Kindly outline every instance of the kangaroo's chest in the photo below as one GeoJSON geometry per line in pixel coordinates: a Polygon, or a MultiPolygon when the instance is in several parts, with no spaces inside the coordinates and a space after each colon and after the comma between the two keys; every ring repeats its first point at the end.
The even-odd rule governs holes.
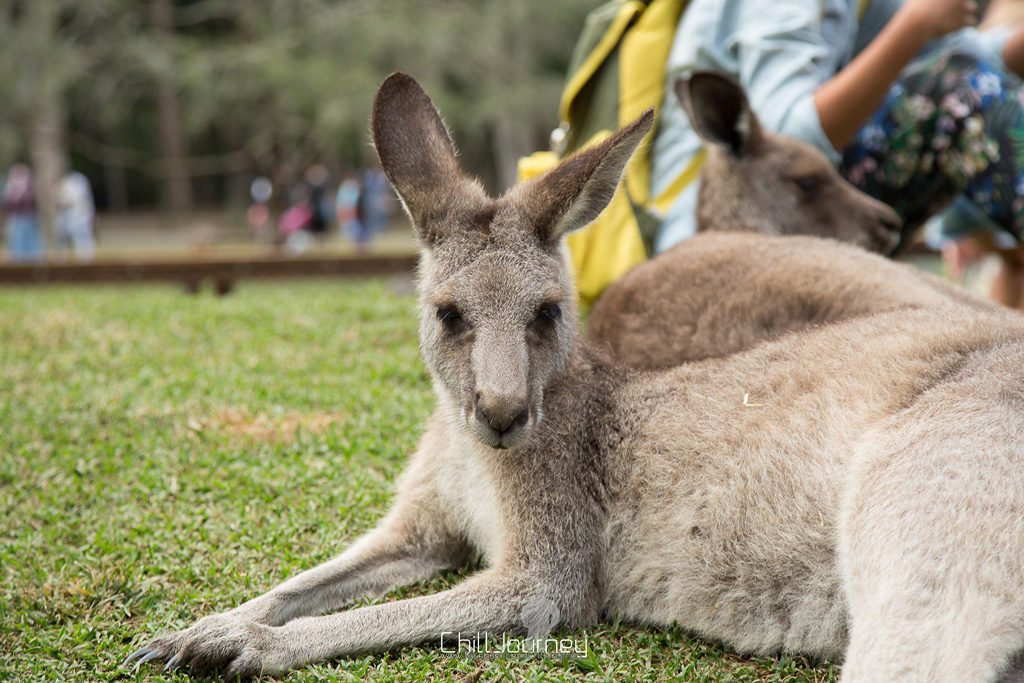
{"type": "Polygon", "coordinates": [[[439,484],[449,505],[454,524],[467,541],[489,566],[500,563],[506,532],[496,483],[483,458],[473,450],[479,447],[465,439],[455,438],[443,460],[439,484]]]}

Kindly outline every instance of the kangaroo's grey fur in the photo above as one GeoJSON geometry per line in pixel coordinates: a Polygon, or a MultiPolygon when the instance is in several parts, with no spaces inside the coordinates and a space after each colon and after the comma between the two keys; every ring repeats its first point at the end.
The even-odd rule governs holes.
{"type": "Polygon", "coordinates": [[[664,369],[689,361],[725,356],[789,332],[880,312],[940,306],[953,303],[997,311],[998,305],[912,266],[890,261],[852,246],[806,236],[783,237],[741,232],[703,232],[637,267],[604,291],[589,314],[587,340],[605,350],[620,364],[642,369],[664,369]]]}
{"type": "Polygon", "coordinates": [[[709,71],[697,71],[675,83],[675,92],[695,131],[707,144],[707,157],[701,172],[701,184],[698,192],[697,221],[699,231],[748,231],[780,235],[802,234],[833,238],[887,254],[898,245],[902,221],[893,209],[857,190],[842,177],[823,153],[810,144],[791,137],[769,133],[763,129],[741,86],[727,75],[709,71]]]}
{"type": "Polygon", "coordinates": [[[379,526],[342,555],[225,614],[206,617],[190,628],[155,639],[134,656],[236,675],[280,672],[315,661],[438,639],[442,633],[526,631],[536,604],[546,605],[556,625],[581,628],[613,614],[635,623],[681,626],[749,653],[793,652],[844,660],[843,681],[985,681],[994,679],[1024,642],[1024,327],[1019,318],[955,304],[876,314],[798,333],[727,358],[687,364],[666,373],[627,373],[578,342],[575,296],[558,238],[592,219],[613,190],[627,157],[651,126],[650,112],[598,146],[571,157],[553,171],[492,201],[460,172],[446,131],[426,94],[408,77],[397,73],[383,82],[374,105],[373,128],[378,154],[415,224],[424,249],[419,280],[422,350],[438,394],[438,407],[399,486],[394,506],[379,526]],[[442,593],[328,614],[366,594],[375,595],[461,563],[471,551],[485,558],[482,571],[442,593]]]}

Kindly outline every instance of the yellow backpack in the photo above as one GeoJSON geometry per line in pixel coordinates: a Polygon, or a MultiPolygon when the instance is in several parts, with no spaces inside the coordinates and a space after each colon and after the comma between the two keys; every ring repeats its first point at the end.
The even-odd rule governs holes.
{"type": "MultiPolygon", "coordinates": [[[[688,0],[613,0],[589,14],[575,48],[559,109],[561,123],[556,151],[539,152],[519,160],[518,177],[524,181],[553,167],[563,155],[599,141],[650,107],[660,110],[665,90],[666,63],[680,16],[688,0]]],[[[698,176],[703,156],[699,154],[681,176],[660,197],[650,198],[650,135],[640,146],[624,173],[624,180],[606,210],[593,224],[567,237],[581,301],[589,306],[603,289],[650,256],[653,238],[659,222],[656,215],[665,211],[683,189],[698,176]]]]}
{"type": "MultiPolygon", "coordinates": [[[[559,110],[561,126],[553,135],[553,151],[538,152],[519,160],[518,175],[522,181],[540,174],[555,166],[563,155],[598,141],[651,107],[659,112],[665,92],[667,60],[679,21],[690,0],[613,0],[590,12],[571,58],[568,80],[562,95],[559,110]]],[[[650,197],[650,144],[655,131],[641,144],[625,171],[624,180],[606,210],[589,226],[567,237],[582,305],[588,306],[614,281],[652,255],[652,245],[662,217],[682,191],[698,178],[705,156],[702,150],[660,196],[650,197]]],[[[859,0],[858,14],[862,19],[871,0],[859,0]]]]}

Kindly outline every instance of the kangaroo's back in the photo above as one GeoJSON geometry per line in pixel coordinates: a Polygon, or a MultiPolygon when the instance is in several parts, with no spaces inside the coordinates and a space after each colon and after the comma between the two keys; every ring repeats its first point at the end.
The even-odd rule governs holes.
{"type": "Polygon", "coordinates": [[[738,233],[702,233],[627,273],[624,278],[607,289],[591,311],[587,337],[627,366],[648,369],[671,367],[685,361],[724,356],[796,330],[865,315],[907,308],[962,304],[985,310],[998,310],[996,305],[908,265],[896,263],[854,247],[812,237],[792,236],[784,237],[738,233]]]}

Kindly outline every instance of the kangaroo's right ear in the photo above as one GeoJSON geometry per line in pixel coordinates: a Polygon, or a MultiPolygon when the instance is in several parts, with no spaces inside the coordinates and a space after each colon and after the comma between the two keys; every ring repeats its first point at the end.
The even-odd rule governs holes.
{"type": "Polygon", "coordinates": [[[756,116],[750,107],[747,97],[739,83],[726,75],[712,71],[695,71],[688,76],[677,80],[675,84],[675,92],[695,131],[705,141],[725,147],[736,157],[745,156],[759,145],[763,137],[761,126],[756,116]]]}
{"type": "Polygon", "coordinates": [[[430,241],[437,238],[432,218],[442,214],[452,198],[452,193],[460,191],[468,184],[459,167],[454,146],[448,131],[432,101],[415,79],[403,73],[397,72],[390,75],[379,88],[374,101],[371,120],[373,141],[384,171],[395,189],[420,236],[430,241]]]}

